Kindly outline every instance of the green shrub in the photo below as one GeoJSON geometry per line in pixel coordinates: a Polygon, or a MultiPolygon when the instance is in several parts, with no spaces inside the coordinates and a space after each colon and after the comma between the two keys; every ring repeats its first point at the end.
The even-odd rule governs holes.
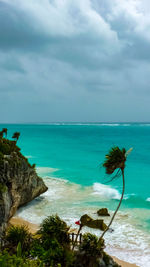
{"type": "Polygon", "coordinates": [[[89,255],[90,257],[93,256],[93,257],[101,255],[101,252],[104,248],[104,242],[100,243],[98,240],[97,236],[89,233],[83,235],[83,240],[80,246],[79,247],[79,251],[81,252],[85,252],[88,258],[89,255]]]}
{"type": "Polygon", "coordinates": [[[12,245],[16,247],[17,247],[17,246],[20,241],[21,247],[21,248],[23,251],[31,249],[30,248],[31,238],[31,234],[29,232],[27,227],[23,226],[11,226],[8,230],[6,237],[6,240],[12,245]]]}
{"type": "Polygon", "coordinates": [[[69,267],[73,266],[74,257],[74,253],[71,250],[70,245],[70,241],[68,233],[68,229],[69,229],[66,223],[60,219],[57,215],[53,216],[50,216],[46,218],[43,222],[39,231],[38,232],[40,235],[40,239],[35,239],[32,244],[30,254],[34,257],[38,257],[43,262],[49,266],[58,266],[58,264],[61,264],[61,266],[69,267]]]}
{"type": "MultiPolygon", "coordinates": [[[[19,159],[22,159],[26,161],[29,167],[35,168],[35,164],[34,163],[31,167],[31,165],[26,157],[25,157],[21,154],[20,149],[16,144],[16,141],[9,140],[4,138],[0,138],[0,166],[2,166],[4,157],[4,155],[11,155],[12,152],[16,152],[17,155],[19,159]]],[[[14,163],[14,159],[7,159],[8,163],[12,165],[14,163]]],[[[19,166],[19,161],[17,163],[19,166]]],[[[16,162],[16,159],[15,160],[16,162]]]]}
{"type": "Polygon", "coordinates": [[[15,145],[14,141],[9,140],[5,139],[1,139],[3,140],[0,140],[0,152],[4,155],[10,155],[12,151],[13,152],[16,151],[14,152],[20,151],[20,148],[16,146],[16,143],[15,145]]]}
{"type": "Polygon", "coordinates": [[[69,228],[68,227],[66,223],[59,218],[60,217],[56,215],[54,216],[50,216],[46,218],[43,222],[39,231],[39,232],[41,235],[43,246],[47,248],[48,245],[49,247],[49,242],[51,243],[50,239],[51,240],[55,240],[56,239],[60,244],[64,246],[68,246],[70,245],[70,241],[68,233],[69,228]]]}
{"type": "Polygon", "coordinates": [[[15,255],[9,255],[7,251],[2,252],[4,253],[0,253],[0,266],[3,267],[21,267],[19,266],[26,267],[44,267],[45,265],[39,260],[34,260],[22,258],[15,255]]]}
{"type": "Polygon", "coordinates": [[[33,241],[30,252],[30,255],[35,258],[36,257],[42,261],[47,266],[59,266],[57,265],[68,267],[75,266],[73,265],[74,259],[74,254],[71,250],[71,249],[64,248],[56,239],[50,239],[49,244],[50,245],[46,248],[43,248],[42,242],[41,244],[39,241],[39,239],[37,239],[33,241]]]}
{"type": "Polygon", "coordinates": [[[63,261],[64,253],[63,247],[59,244],[57,240],[56,239],[54,240],[50,240],[49,245],[47,248],[43,248],[42,244],[39,243],[39,240],[37,240],[33,241],[32,247],[30,253],[33,257],[38,257],[41,261],[49,266],[54,266],[62,262],[63,261]]]}
{"type": "Polygon", "coordinates": [[[96,267],[99,266],[99,260],[102,259],[103,251],[104,247],[104,243],[103,240],[100,242],[99,242],[97,237],[96,236],[89,233],[83,235],[83,240],[80,246],[79,245],[79,250],[77,253],[76,261],[75,266],[83,266],[89,267],[87,266],[92,266],[96,267]]]}

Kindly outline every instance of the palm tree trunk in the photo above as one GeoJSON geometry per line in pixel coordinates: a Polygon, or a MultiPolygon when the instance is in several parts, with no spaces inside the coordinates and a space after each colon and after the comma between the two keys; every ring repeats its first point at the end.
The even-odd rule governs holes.
{"type": "Polygon", "coordinates": [[[102,234],[99,239],[99,242],[103,237],[106,232],[107,232],[111,225],[118,210],[119,210],[121,203],[123,199],[125,188],[125,182],[124,173],[124,169],[121,170],[122,172],[123,186],[121,198],[119,202],[118,206],[113,215],[110,222],[105,230],[102,234]]]}

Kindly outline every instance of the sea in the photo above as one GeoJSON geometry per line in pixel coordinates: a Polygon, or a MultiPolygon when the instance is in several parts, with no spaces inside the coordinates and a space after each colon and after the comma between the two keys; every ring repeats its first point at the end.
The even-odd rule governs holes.
{"type": "MultiPolygon", "coordinates": [[[[110,177],[105,174],[105,170],[103,164],[105,156],[112,147],[117,146],[128,149],[133,148],[132,152],[128,156],[125,169],[125,195],[121,207],[118,212],[112,225],[114,232],[106,232],[105,237],[106,251],[110,254],[131,263],[135,263],[141,267],[150,267],[150,123],[45,123],[37,124],[0,124],[1,128],[8,127],[8,138],[11,138],[13,133],[17,131],[21,133],[18,143],[22,153],[26,156],[31,164],[35,163],[38,175],[43,178],[44,182],[48,187],[48,191],[17,211],[17,216],[22,218],[31,222],[40,224],[44,218],[53,214],[58,214],[72,228],[76,230],[78,226],[74,223],[84,214],[87,214],[93,218],[98,218],[97,214],[97,210],[101,208],[106,207],[112,215],[118,204],[122,190],[122,178],[120,177],[110,182],[110,177]]],[[[83,232],[90,232],[100,237],[101,231],[88,228],[83,228],[83,232]]],[[[110,221],[110,216],[104,219],[106,224],[110,221]]]]}

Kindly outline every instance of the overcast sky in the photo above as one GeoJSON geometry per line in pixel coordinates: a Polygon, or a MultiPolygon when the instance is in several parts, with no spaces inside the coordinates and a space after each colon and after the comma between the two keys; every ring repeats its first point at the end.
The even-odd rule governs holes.
{"type": "Polygon", "coordinates": [[[150,0],[144,0],[0,0],[0,122],[44,122],[67,121],[105,121],[110,122],[123,121],[150,121],[150,0]]]}

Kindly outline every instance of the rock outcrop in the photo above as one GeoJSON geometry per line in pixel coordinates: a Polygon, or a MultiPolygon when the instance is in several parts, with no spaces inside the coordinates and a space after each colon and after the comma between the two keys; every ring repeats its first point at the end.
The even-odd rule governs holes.
{"type": "Polygon", "coordinates": [[[85,226],[86,226],[90,228],[99,229],[103,231],[107,228],[107,225],[103,222],[105,221],[97,219],[95,220],[91,218],[91,217],[86,214],[82,215],[84,216],[81,216],[80,220],[82,227],[85,226]]]}
{"type": "Polygon", "coordinates": [[[35,165],[31,166],[27,159],[20,153],[20,149],[17,147],[15,142],[8,140],[4,139],[0,139],[0,236],[3,234],[6,228],[8,220],[13,216],[18,208],[23,205],[29,202],[33,199],[46,191],[47,189],[42,179],[37,175],[35,169],[35,165]]]}
{"type": "Polygon", "coordinates": [[[102,208],[98,210],[97,213],[98,216],[110,216],[109,212],[108,214],[108,209],[106,208],[102,208]]]}

